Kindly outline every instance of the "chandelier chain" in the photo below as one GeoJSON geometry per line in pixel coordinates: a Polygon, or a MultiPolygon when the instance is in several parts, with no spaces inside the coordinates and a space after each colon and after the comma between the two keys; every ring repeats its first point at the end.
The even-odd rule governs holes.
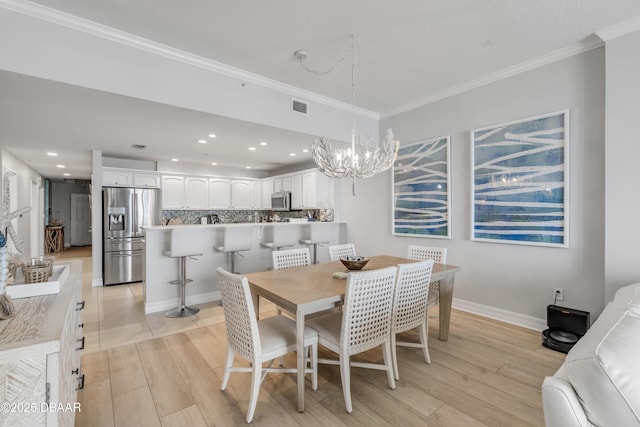
{"type": "Polygon", "coordinates": [[[346,58],[352,53],[352,57],[355,57],[355,49],[354,40],[355,36],[353,33],[351,36],[351,43],[350,48],[348,48],[341,58],[339,58],[335,64],[326,70],[315,70],[305,65],[306,56],[302,55],[297,57],[299,63],[304,70],[312,74],[317,75],[327,75],[332,73],[339,65],[343,63],[346,58]]]}
{"type": "Polygon", "coordinates": [[[361,135],[356,133],[356,117],[355,112],[357,52],[355,48],[355,35],[352,33],[350,46],[341,59],[326,71],[319,71],[308,68],[304,63],[308,55],[305,50],[298,50],[294,54],[305,71],[317,75],[327,75],[337,68],[346,58],[350,52],[352,60],[351,69],[351,121],[352,127],[350,144],[334,143],[328,138],[323,137],[316,139],[312,145],[312,155],[319,170],[329,177],[338,178],[348,177],[352,179],[352,192],[355,197],[355,182],[357,178],[367,178],[384,171],[390,168],[396,160],[399,147],[399,141],[394,139],[393,131],[388,128],[385,140],[381,145],[376,145],[368,133],[361,135]]]}

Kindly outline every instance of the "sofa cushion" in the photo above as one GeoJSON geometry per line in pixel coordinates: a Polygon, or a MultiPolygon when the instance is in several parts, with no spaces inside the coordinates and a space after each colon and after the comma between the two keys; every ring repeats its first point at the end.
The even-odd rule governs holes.
{"type": "Polygon", "coordinates": [[[589,332],[583,337],[569,353],[565,362],[567,375],[584,408],[590,422],[596,425],[609,426],[640,425],[640,363],[638,363],[640,352],[640,315],[631,310],[620,315],[618,308],[608,306],[589,332]]]}

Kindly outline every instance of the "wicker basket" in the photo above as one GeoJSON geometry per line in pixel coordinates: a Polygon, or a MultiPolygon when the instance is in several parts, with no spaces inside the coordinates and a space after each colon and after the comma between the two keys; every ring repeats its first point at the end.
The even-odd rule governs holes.
{"type": "Polygon", "coordinates": [[[50,276],[51,267],[52,263],[36,258],[32,259],[26,260],[22,266],[22,269],[25,283],[37,283],[46,282],[50,276]]]}

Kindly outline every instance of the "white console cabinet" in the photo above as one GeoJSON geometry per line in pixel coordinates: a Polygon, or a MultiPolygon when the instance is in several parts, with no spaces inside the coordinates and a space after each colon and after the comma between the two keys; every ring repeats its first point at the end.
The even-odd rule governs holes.
{"type": "Polygon", "coordinates": [[[78,408],[77,390],[84,387],[84,376],[81,372],[81,351],[84,347],[82,312],[84,305],[82,298],[82,261],[69,261],[55,265],[67,264],[70,271],[58,294],[39,296],[14,300],[16,312],[12,318],[0,322],[0,382],[2,386],[0,420],[1,426],[73,426],[78,408]]]}

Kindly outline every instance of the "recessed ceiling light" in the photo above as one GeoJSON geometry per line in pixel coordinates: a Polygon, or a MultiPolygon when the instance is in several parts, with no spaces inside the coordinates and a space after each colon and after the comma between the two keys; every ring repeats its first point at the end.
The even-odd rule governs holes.
{"type": "Polygon", "coordinates": [[[69,176],[72,174],[68,173],[63,173],[63,176],[69,176]]]}
{"type": "Polygon", "coordinates": [[[65,165],[59,164],[55,166],[58,168],[65,168],[65,165]]]}
{"type": "Polygon", "coordinates": [[[58,156],[58,153],[54,152],[47,152],[46,155],[49,156],[53,157],[58,156]]]}
{"type": "Polygon", "coordinates": [[[172,158],[171,161],[176,162],[180,160],[176,158],[172,158]]]}
{"type": "Polygon", "coordinates": [[[289,153],[289,156],[294,157],[292,156],[296,156],[296,153],[289,153]]]}
{"type": "Polygon", "coordinates": [[[260,143],[261,146],[266,146],[267,144],[267,142],[263,141],[261,142],[260,143]]]}
{"type": "Polygon", "coordinates": [[[208,136],[210,137],[208,138],[216,138],[216,134],[212,133],[211,132],[208,136]]]}
{"type": "Polygon", "coordinates": [[[244,167],[247,169],[251,169],[253,167],[249,166],[244,167]]]}
{"type": "Polygon", "coordinates": [[[256,151],[256,147],[248,147],[248,150],[251,151],[256,151]]]}
{"type": "Polygon", "coordinates": [[[206,144],[207,142],[207,141],[203,139],[199,139],[197,142],[201,144],[206,144]]]}
{"type": "Polygon", "coordinates": [[[301,150],[304,152],[302,153],[305,153],[310,152],[308,151],[310,150],[306,149],[301,150]]]}
{"type": "Polygon", "coordinates": [[[213,166],[217,166],[219,164],[215,162],[214,162],[210,164],[213,166]]]}

